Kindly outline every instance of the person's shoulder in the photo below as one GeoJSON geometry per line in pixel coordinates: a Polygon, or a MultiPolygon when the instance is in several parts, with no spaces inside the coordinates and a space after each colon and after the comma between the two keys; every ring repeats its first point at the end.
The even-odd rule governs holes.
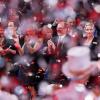
{"type": "Polygon", "coordinates": [[[100,36],[94,36],[93,41],[93,42],[97,42],[97,44],[100,43],[100,36]]]}

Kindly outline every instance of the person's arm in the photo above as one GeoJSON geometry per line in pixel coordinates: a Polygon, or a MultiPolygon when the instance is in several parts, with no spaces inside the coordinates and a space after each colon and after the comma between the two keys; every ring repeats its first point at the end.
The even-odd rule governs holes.
{"type": "Polygon", "coordinates": [[[9,48],[8,48],[4,51],[7,53],[9,53],[16,54],[16,50],[13,50],[9,48]]]}
{"type": "Polygon", "coordinates": [[[23,55],[24,52],[19,43],[15,42],[17,43],[14,44],[17,49],[19,53],[19,55],[23,55]]]}
{"type": "Polygon", "coordinates": [[[3,49],[1,46],[0,49],[0,55],[6,55],[8,53],[16,54],[16,51],[9,48],[3,49]]]}
{"type": "Polygon", "coordinates": [[[26,45],[28,49],[31,54],[34,52],[32,47],[31,44],[26,43],[26,45]]]}
{"type": "Polygon", "coordinates": [[[33,51],[31,52],[35,52],[38,51],[41,47],[43,43],[43,39],[39,39],[35,44],[33,48],[33,51]]]}
{"type": "Polygon", "coordinates": [[[0,55],[5,55],[6,54],[5,50],[1,47],[0,48],[0,55]]]}
{"type": "Polygon", "coordinates": [[[43,42],[43,39],[38,39],[38,42],[37,40],[32,48],[31,44],[27,43],[28,42],[25,43],[30,53],[33,54],[33,53],[38,51],[41,47],[43,42]]]}
{"type": "Polygon", "coordinates": [[[13,33],[14,31],[13,35],[13,39],[15,42],[14,46],[15,46],[18,51],[19,55],[23,55],[24,52],[19,42],[19,38],[17,34],[16,35],[16,30],[14,28],[13,33]]]}

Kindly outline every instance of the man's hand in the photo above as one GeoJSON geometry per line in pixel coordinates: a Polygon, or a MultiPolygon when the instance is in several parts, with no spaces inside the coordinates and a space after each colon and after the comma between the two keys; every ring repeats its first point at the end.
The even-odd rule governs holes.
{"type": "Polygon", "coordinates": [[[47,43],[48,47],[48,52],[49,54],[53,54],[55,51],[56,47],[54,43],[50,40],[49,39],[47,43]]]}
{"type": "Polygon", "coordinates": [[[48,40],[47,44],[49,49],[52,48],[54,51],[56,48],[56,47],[54,43],[53,44],[52,40],[48,40]]]}

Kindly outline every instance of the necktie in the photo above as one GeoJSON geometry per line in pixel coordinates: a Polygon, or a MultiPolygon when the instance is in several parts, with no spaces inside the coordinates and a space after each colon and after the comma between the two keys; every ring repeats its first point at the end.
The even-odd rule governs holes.
{"type": "Polygon", "coordinates": [[[58,40],[58,44],[56,45],[60,45],[61,43],[61,36],[59,36],[58,40]]]}
{"type": "Polygon", "coordinates": [[[60,36],[58,39],[57,48],[57,52],[56,50],[57,56],[58,59],[61,51],[62,42],[61,44],[62,41],[60,36]]]}

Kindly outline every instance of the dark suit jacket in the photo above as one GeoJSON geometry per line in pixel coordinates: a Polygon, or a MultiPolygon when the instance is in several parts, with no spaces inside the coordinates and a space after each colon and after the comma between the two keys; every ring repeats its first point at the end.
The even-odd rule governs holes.
{"type": "Polygon", "coordinates": [[[59,59],[66,58],[67,54],[67,51],[70,47],[71,41],[71,37],[68,35],[66,35],[60,43],[58,43],[59,37],[60,36],[56,36],[52,38],[52,40],[56,46],[56,49],[54,55],[57,59],[61,58],[59,59]]]}
{"type": "Polygon", "coordinates": [[[94,37],[89,47],[90,49],[91,60],[98,60],[98,54],[99,50],[98,52],[100,44],[99,39],[99,37],[94,37]]]}
{"type": "Polygon", "coordinates": [[[94,37],[92,41],[90,46],[91,54],[91,60],[98,60],[98,54],[99,50],[98,52],[100,44],[99,39],[99,37],[94,37]]]}

